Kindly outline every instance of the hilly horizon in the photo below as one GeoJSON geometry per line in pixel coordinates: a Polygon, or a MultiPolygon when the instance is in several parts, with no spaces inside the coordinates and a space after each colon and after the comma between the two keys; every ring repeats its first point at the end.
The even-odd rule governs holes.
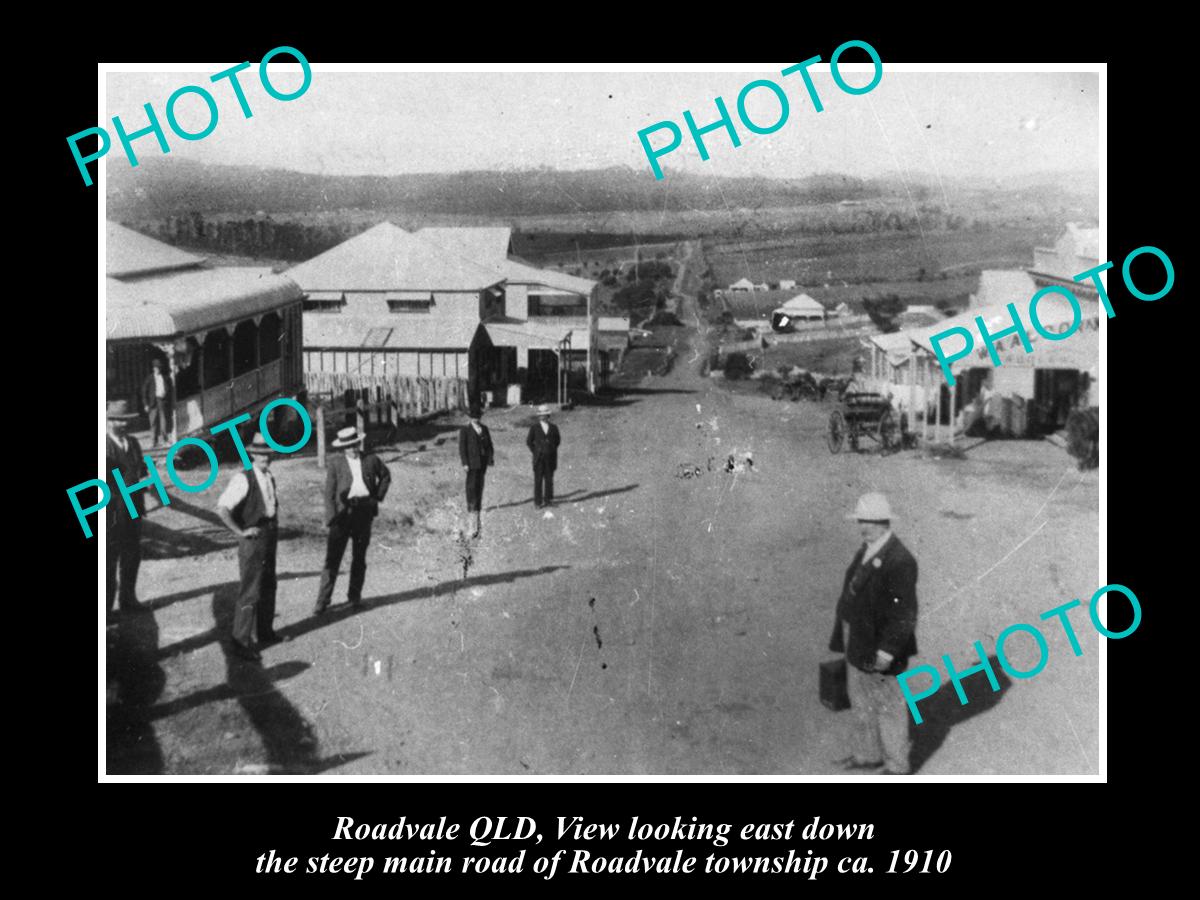
{"type": "Polygon", "coordinates": [[[908,173],[866,178],[824,172],[800,178],[706,175],[667,170],[665,179],[655,181],[648,171],[625,166],[576,170],[537,168],[375,176],[317,174],[248,165],[209,164],[187,160],[154,159],[135,169],[114,161],[107,168],[108,218],[157,218],[197,213],[278,213],[319,212],[349,209],[411,213],[504,216],[630,211],[673,212],[768,207],[791,207],[851,200],[895,198],[937,202],[946,194],[990,192],[1095,196],[1099,178],[1096,172],[1047,172],[987,181],[908,173]]]}

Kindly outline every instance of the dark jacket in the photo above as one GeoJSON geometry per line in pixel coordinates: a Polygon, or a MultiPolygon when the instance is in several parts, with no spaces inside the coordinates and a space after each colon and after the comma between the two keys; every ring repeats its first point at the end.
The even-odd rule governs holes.
{"type": "MultiPolygon", "coordinates": [[[[330,459],[328,465],[325,492],[326,525],[331,525],[338,516],[348,508],[347,496],[353,485],[353,475],[345,454],[338,454],[330,459]]],[[[373,503],[372,515],[377,513],[379,503],[383,501],[390,485],[390,473],[386,465],[374,454],[362,454],[360,458],[362,466],[362,477],[373,503]]]]}
{"type": "Polygon", "coordinates": [[[895,660],[883,674],[897,675],[907,670],[908,659],[917,652],[915,633],[917,618],[917,600],[916,596],[917,564],[913,556],[893,534],[875,557],[862,566],[864,548],[860,548],[846,574],[829,647],[831,651],[844,652],[849,663],[864,671],[873,671],[876,652],[882,650],[892,655],[895,660]],[[844,646],[842,628],[843,619],[850,624],[849,647],[844,646]]]}
{"type": "MultiPolygon", "coordinates": [[[[106,435],[106,480],[110,493],[110,501],[107,506],[107,521],[110,526],[119,521],[127,522],[131,519],[112,474],[112,469],[118,468],[127,488],[145,479],[148,474],[145,464],[142,450],[136,438],[131,435],[126,436],[128,451],[122,451],[110,435],[106,435]]],[[[141,490],[131,493],[131,500],[140,517],[145,511],[144,498],[145,492],[141,490]]]]}
{"type": "Polygon", "coordinates": [[[548,431],[544,432],[539,423],[534,423],[529,430],[526,443],[532,454],[532,461],[535,466],[541,461],[551,472],[557,468],[557,450],[561,442],[559,431],[556,425],[549,423],[548,431]]]}
{"type": "MultiPolygon", "coordinates": [[[[155,406],[157,399],[155,395],[155,385],[153,371],[143,380],[141,395],[144,410],[150,410],[155,406]]],[[[169,409],[172,402],[172,376],[164,371],[163,376],[165,389],[164,406],[169,409]]]]}
{"type": "Polygon", "coordinates": [[[494,461],[494,450],[488,426],[481,426],[482,431],[477,435],[469,423],[459,430],[459,445],[461,464],[470,469],[486,470],[494,461]]]}

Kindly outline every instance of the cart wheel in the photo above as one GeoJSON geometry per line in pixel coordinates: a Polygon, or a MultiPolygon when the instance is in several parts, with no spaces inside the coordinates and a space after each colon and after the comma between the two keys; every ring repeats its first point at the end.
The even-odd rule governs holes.
{"type": "Polygon", "coordinates": [[[831,453],[837,454],[842,450],[846,440],[847,428],[845,419],[841,412],[836,410],[830,415],[829,426],[828,443],[831,453]]]}
{"type": "Polygon", "coordinates": [[[899,449],[900,443],[900,433],[899,426],[893,413],[890,409],[884,411],[879,420],[877,433],[880,444],[884,453],[891,452],[899,449]]]}

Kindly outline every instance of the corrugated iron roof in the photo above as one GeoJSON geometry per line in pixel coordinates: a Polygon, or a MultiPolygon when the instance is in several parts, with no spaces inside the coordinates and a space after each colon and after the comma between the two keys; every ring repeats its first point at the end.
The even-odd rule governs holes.
{"type": "Polygon", "coordinates": [[[587,331],[583,329],[576,330],[562,325],[543,324],[539,322],[516,320],[502,320],[483,323],[494,346],[523,347],[527,349],[557,349],[569,336],[571,340],[571,349],[587,349],[587,331]]]}
{"type": "Polygon", "coordinates": [[[496,264],[507,259],[511,244],[511,227],[427,227],[416,230],[415,234],[459,255],[478,262],[496,264]]]}
{"type": "Polygon", "coordinates": [[[110,221],[106,225],[106,275],[113,278],[128,277],[195,267],[203,262],[203,258],[184,251],[110,221]]]}
{"type": "MultiPolygon", "coordinates": [[[[1016,306],[1035,355],[1046,351],[1042,358],[1047,361],[1052,354],[1056,364],[1066,368],[1086,368],[1098,358],[1099,304],[1086,300],[1079,300],[1082,313],[1080,328],[1068,338],[1054,341],[1045,340],[1034,328],[1027,314],[1027,308],[1016,306]]],[[[975,319],[981,317],[989,334],[996,334],[1012,326],[1012,318],[1004,305],[973,308],[928,327],[903,332],[924,352],[933,355],[932,336],[955,327],[965,328],[971,333],[974,344],[971,354],[954,362],[951,367],[953,372],[982,365],[991,365],[985,342],[981,338],[975,319]]],[[[1074,318],[1070,302],[1061,294],[1047,294],[1038,304],[1038,320],[1047,331],[1059,332],[1065,329],[1074,318]]],[[[1014,334],[997,342],[998,353],[1003,358],[1008,350],[1016,348],[1016,352],[1025,355],[1018,336],[1014,334]]],[[[958,337],[943,344],[945,353],[954,353],[961,349],[962,341],[958,337]]]]}
{"type": "Polygon", "coordinates": [[[806,294],[800,294],[785,302],[779,309],[791,311],[811,311],[824,313],[825,309],[821,303],[810,296],[806,294]]]}
{"type": "Polygon", "coordinates": [[[269,268],[246,268],[225,267],[175,272],[128,282],[110,278],[105,281],[106,331],[108,340],[145,339],[166,339],[208,330],[227,323],[275,310],[301,299],[303,294],[298,285],[289,278],[273,274],[269,268]]]}
{"type": "Polygon", "coordinates": [[[305,349],[371,347],[393,349],[434,349],[467,351],[479,326],[478,321],[466,319],[451,319],[422,314],[391,314],[364,316],[341,314],[305,313],[303,323],[305,349]],[[391,332],[378,343],[382,329],[387,329],[391,332]]]}
{"type": "Polygon", "coordinates": [[[498,266],[483,265],[418,235],[412,234],[388,222],[384,222],[289,270],[287,274],[306,290],[378,291],[405,290],[477,291],[505,281],[505,272],[498,266]]]}

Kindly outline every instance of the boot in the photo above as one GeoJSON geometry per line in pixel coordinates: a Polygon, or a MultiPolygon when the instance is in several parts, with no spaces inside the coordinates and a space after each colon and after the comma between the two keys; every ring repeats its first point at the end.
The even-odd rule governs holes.
{"type": "Polygon", "coordinates": [[[481,516],[480,511],[473,511],[472,514],[473,531],[471,537],[479,537],[481,530],[481,516]]]}

